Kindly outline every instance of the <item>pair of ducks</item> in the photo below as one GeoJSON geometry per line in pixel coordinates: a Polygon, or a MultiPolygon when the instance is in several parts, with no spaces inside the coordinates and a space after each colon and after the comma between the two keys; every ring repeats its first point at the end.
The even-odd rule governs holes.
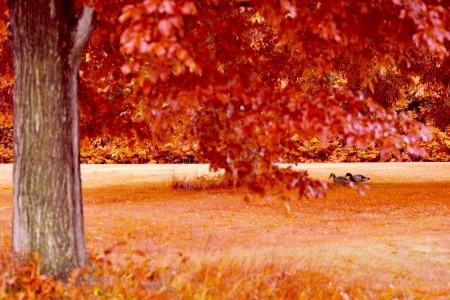
{"type": "Polygon", "coordinates": [[[337,176],[333,173],[331,173],[329,178],[333,178],[333,181],[340,184],[354,182],[364,182],[369,180],[371,178],[366,177],[363,175],[358,175],[360,174],[355,175],[350,174],[352,173],[347,173],[344,178],[344,176],[337,176]]]}

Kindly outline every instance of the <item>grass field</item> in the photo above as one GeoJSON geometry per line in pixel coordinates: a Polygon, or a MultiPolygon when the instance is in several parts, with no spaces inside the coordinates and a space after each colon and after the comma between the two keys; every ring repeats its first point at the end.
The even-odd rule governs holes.
{"type": "MultiPolygon", "coordinates": [[[[282,203],[276,199],[260,198],[244,203],[245,189],[192,191],[170,189],[171,176],[199,176],[208,172],[208,165],[82,165],[82,171],[86,236],[88,249],[94,258],[107,258],[109,265],[103,271],[109,282],[93,283],[89,291],[93,297],[141,299],[225,299],[450,299],[450,163],[377,163],[331,164],[305,164],[297,167],[309,171],[311,177],[326,180],[331,172],[342,175],[348,172],[365,175],[371,178],[364,196],[347,187],[336,187],[329,191],[326,198],[293,200],[290,204],[292,210],[289,218],[282,203]],[[137,283],[131,278],[140,278],[139,288],[132,282],[137,283]]],[[[6,253],[10,246],[12,200],[11,165],[0,165],[0,252],[6,253]]]]}

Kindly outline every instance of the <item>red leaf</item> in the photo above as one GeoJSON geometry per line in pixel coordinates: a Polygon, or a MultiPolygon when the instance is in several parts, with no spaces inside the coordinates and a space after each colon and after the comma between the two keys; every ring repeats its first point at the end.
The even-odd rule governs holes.
{"type": "Polygon", "coordinates": [[[118,20],[120,23],[124,23],[129,17],[131,13],[128,9],[127,11],[126,11],[119,16],[118,20]]]}
{"type": "Polygon", "coordinates": [[[136,47],[136,43],[138,39],[136,38],[132,38],[132,39],[125,43],[122,48],[123,48],[124,52],[128,54],[132,53],[136,47]]]}
{"type": "Polygon", "coordinates": [[[285,9],[285,10],[289,12],[292,18],[296,18],[297,14],[296,9],[289,1],[285,0],[281,0],[280,3],[281,7],[285,9]]]}
{"type": "Polygon", "coordinates": [[[139,44],[139,52],[141,53],[145,53],[149,50],[150,46],[146,41],[142,40],[141,40],[139,44]]]}
{"type": "Polygon", "coordinates": [[[154,53],[158,56],[162,56],[166,54],[167,53],[166,48],[159,44],[155,44],[157,45],[154,48],[154,53]]]}
{"type": "Polygon", "coordinates": [[[125,12],[130,10],[135,7],[135,6],[131,4],[127,4],[129,5],[126,5],[122,8],[122,12],[125,12]]]}
{"type": "Polygon", "coordinates": [[[126,62],[125,64],[121,66],[121,70],[124,75],[128,75],[129,74],[131,70],[130,71],[130,67],[126,62]]]}
{"type": "Polygon", "coordinates": [[[172,25],[168,20],[164,19],[158,23],[158,27],[159,31],[162,35],[167,37],[171,35],[172,27],[172,25]]]}
{"type": "Polygon", "coordinates": [[[150,14],[151,14],[156,11],[157,6],[156,3],[150,3],[150,1],[144,1],[143,4],[145,7],[147,13],[150,14]]]}
{"type": "Polygon", "coordinates": [[[197,9],[195,5],[191,2],[187,2],[182,5],[181,10],[185,15],[190,14],[192,15],[197,14],[197,9]]]}
{"type": "Polygon", "coordinates": [[[174,12],[174,8],[173,10],[174,3],[170,1],[163,1],[162,6],[161,4],[158,11],[161,13],[165,13],[164,12],[169,14],[173,14],[174,12]]]}

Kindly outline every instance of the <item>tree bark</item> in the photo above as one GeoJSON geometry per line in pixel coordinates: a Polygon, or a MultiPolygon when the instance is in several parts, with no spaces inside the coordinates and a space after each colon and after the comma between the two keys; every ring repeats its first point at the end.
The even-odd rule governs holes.
{"type": "Polygon", "coordinates": [[[13,57],[14,77],[14,124],[13,213],[12,246],[13,250],[20,253],[37,252],[43,260],[42,272],[53,274],[57,279],[65,279],[74,268],[88,265],[85,242],[79,158],[79,124],[77,91],[79,66],[82,52],[93,31],[94,9],[85,7],[77,20],[74,11],[74,2],[70,0],[9,0],[11,35],[10,40],[13,57]]]}

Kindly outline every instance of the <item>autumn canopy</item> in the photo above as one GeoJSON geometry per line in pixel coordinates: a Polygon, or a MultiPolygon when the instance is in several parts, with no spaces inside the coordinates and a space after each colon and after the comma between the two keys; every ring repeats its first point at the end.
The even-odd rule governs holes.
{"type": "MultiPolygon", "coordinates": [[[[430,140],[430,134],[424,126],[402,112],[416,98],[417,82],[433,86],[433,106],[446,108],[445,95],[449,82],[446,67],[450,34],[447,30],[449,22],[448,10],[439,3],[415,1],[269,1],[207,1],[201,2],[145,1],[128,4],[112,17],[101,21],[115,29],[105,40],[106,25],[95,32],[87,51],[90,60],[82,65],[83,90],[102,89],[103,95],[86,93],[80,101],[86,129],[96,126],[91,132],[121,132],[141,138],[179,135],[181,140],[198,141],[204,156],[216,167],[226,168],[249,182],[262,179],[264,187],[281,174],[269,166],[274,162],[279,162],[285,148],[289,148],[292,139],[309,139],[316,137],[325,143],[329,136],[342,138],[348,145],[363,148],[373,141],[377,141],[382,149],[381,160],[399,154],[399,149],[406,146],[413,155],[425,155],[417,146],[418,139],[430,140]],[[102,78],[101,86],[93,85],[92,78],[102,78]],[[254,160],[259,164],[260,173],[254,167],[254,160]],[[438,69],[445,70],[438,76],[429,76],[438,73],[438,69]],[[106,113],[110,118],[99,118],[106,113]],[[183,132],[176,131],[182,124],[183,132]]],[[[287,186],[304,188],[313,183],[297,180],[296,173],[287,186]]],[[[445,117],[436,116],[432,121],[445,123],[445,117]]],[[[114,11],[105,4],[103,11],[114,11]]]]}
{"type": "MultiPolygon", "coordinates": [[[[163,140],[176,134],[181,142],[198,142],[204,158],[211,162],[213,168],[224,168],[248,180],[280,174],[260,173],[254,167],[254,160],[258,161],[261,170],[268,170],[272,162],[280,162],[284,150],[293,140],[317,137],[324,142],[331,136],[341,138],[349,145],[363,148],[373,141],[377,141],[382,149],[381,160],[399,154],[398,149],[405,147],[414,155],[425,155],[417,146],[418,139],[431,139],[428,130],[413,119],[418,116],[402,114],[411,103],[421,101],[418,92],[426,86],[428,106],[422,105],[421,109],[427,109],[427,120],[445,129],[446,119],[449,78],[448,70],[449,22],[448,7],[441,1],[396,0],[395,1],[346,1],[113,1],[85,2],[97,10],[96,28],[84,54],[80,69],[79,105],[81,112],[82,137],[96,137],[100,135],[121,135],[129,138],[163,140]]],[[[8,12],[3,1],[0,25],[3,43],[1,47],[3,110],[11,109],[8,102],[12,81],[12,70],[7,35],[8,12]]],[[[83,3],[75,3],[79,13],[83,3]]]]}

